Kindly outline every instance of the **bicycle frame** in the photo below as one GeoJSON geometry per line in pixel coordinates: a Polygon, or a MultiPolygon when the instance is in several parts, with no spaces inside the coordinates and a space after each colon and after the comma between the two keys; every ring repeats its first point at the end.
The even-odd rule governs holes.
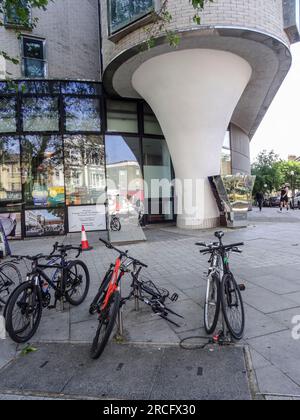
{"type": "Polygon", "coordinates": [[[108,305],[109,302],[112,295],[118,290],[120,281],[124,274],[124,271],[121,271],[122,260],[123,256],[119,256],[116,260],[114,267],[112,278],[109,285],[103,304],[101,307],[101,311],[105,310],[108,305]]]}

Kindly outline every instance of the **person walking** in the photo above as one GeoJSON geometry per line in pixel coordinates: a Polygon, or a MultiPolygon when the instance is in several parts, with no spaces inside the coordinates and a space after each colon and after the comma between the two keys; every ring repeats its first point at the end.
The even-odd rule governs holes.
{"type": "Polygon", "coordinates": [[[284,185],[281,190],[280,207],[280,208],[281,213],[286,206],[287,212],[289,209],[289,198],[288,193],[289,195],[289,189],[287,185],[284,185]]]}
{"type": "Polygon", "coordinates": [[[260,190],[258,193],[257,191],[256,198],[257,204],[261,213],[263,205],[264,199],[264,195],[260,190]]]}

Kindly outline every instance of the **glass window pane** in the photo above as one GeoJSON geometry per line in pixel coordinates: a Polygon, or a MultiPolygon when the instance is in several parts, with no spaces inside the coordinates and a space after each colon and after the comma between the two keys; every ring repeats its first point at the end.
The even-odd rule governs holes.
{"type": "Polygon", "coordinates": [[[7,132],[7,133],[16,132],[16,99],[12,98],[0,98],[0,132],[4,133],[7,132]]]}
{"type": "Polygon", "coordinates": [[[25,211],[25,218],[26,236],[29,237],[50,236],[57,235],[64,235],[65,231],[65,214],[63,209],[55,208],[57,209],[37,210],[29,210],[25,211]]]}
{"type": "Polygon", "coordinates": [[[12,25],[22,26],[26,27],[30,26],[31,22],[31,8],[28,2],[28,0],[18,0],[15,5],[10,3],[12,2],[6,2],[5,9],[5,24],[12,25]],[[18,12],[17,8],[19,8],[21,7],[23,8],[22,13],[21,17],[19,12],[18,12]]]}
{"type": "Polygon", "coordinates": [[[77,98],[73,97],[65,97],[64,100],[65,105],[66,123],[66,131],[72,132],[81,131],[93,132],[97,132],[101,131],[100,106],[100,100],[98,99],[77,98]]]}
{"type": "Polygon", "coordinates": [[[130,133],[138,133],[138,128],[137,105],[135,102],[127,102],[107,100],[107,129],[109,132],[130,133]]]}
{"type": "Polygon", "coordinates": [[[25,58],[37,59],[42,60],[44,59],[44,41],[31,38],[25,38],[24,36],[23,41],[23,53],[25,58]]]}
{"type": "Polygon", "coordinates": [[[153,10],[154,6],[154,0],[109,0],[108,3],[109,8],[110,32],[112,33],[117,31],[131,23],[139,19],[153,10]]]}
{"type": "Polygon", "coordinates": [[[159,123],[155,115],[150,107],[146,104],[144,104],[144,134],[153,135],[163,135],[163,133],[159,123]]]}
{"type": "Polygon", "coordinates": [[[58,98],[42,97],[44,98],[24,98],[22,107],[23,119],[23,130],[31,132],[48,131],[59,131],[59,119],[58,106],[59,102],[58,98]]]}
{"type": "Polygon", "coordinates": [[[104,144],[102,136],[93,136],[76,135],[72,136],[66,136],[64,140],[65,162],[65,173],[66,187],[67,205],[86,205],[99,203],[99,201],[104,194],[106,186],[105,173],[104,144]]]}
{"type": "Polygon", "coordinates": [[[24,73],[24,77],[31,78],[45,78],[46,76],[46,65],[45,61],[29,58],[24,58],[23,61],[24,73]]]}
{"type": "Polygon", "coordinates": [[[137,201],[144,200],[144,195],[143,180],[141,164],[141,155],[139,139],[130,137],[118,136],[106,136],[106,158],[108,185],[108,192],[110,199],[110,211],[129,211],[130,207],[134,207],[137,201]]]}
{"type": "Polygon", "coordinates": [[[19,139],[14,137],[0,137],[0,203],[14,201],[22,200],[21,174],[20,163],[20,146],[19,139]]]}
{"type": "Polygon", "coordinates": [[[172,177],[171,160],[168,148],[167,143],[164,139],[145,139],[144,137],[143,142],[144,164],[144,179],[148,186],[148,194],[147,198],[168,198],[172,197],[172,190],[171,185],[172,177]]]}
{"type": "Polygon", "coordinates": [[[102,85],[93,83],[77,82],[67,82],[62,84],[62,93],[66,94],[87,95],[99,95],[101,92],[101,86],[102,85]]]}
{"type": "Polygon", "coordinates": [[[65,201],[64,176],[62,139],[57,136],[50,136],[45,135],[41,136],[27,136],[22,139],[22,168],[23,184],[25,195],[25,201],[27,206],[44,207],[53,207],[63,205],[65,201]]]}
{"type": "Polygon", "coordinates": [[[58,82],[46,81],[21,81],[20,84],[20,89],[23,94],[28,94],[26,93],[35,94],[59,94],[60,92],[60,83],[58,82]]]}
{"type": "Polygon", "coordinates": [[[17,82],[6,82],[0,81],[0,93],[7,94],[16,94],[18,90],[18,86],[17,82]]]}

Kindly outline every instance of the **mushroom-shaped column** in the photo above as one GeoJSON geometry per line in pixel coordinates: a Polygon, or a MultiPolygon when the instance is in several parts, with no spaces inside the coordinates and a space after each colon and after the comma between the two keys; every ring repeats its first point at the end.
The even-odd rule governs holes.
{"type": "Polygon", "coordinates": [[[178,227],[190,229],[198,229],[216,226],[219,222],[219,212],[208,182],[208,176],[220,174],[220,166],[221,154],[224,137],[233,113],[251,77],[252,71],[251,67],[246,60],[232,53],[218,50],[200,49],[191,49],[171,52],[154,57],[143,63],[134,73],[132,79],[133,87],[150,105],[158,118],[167,141],[173,162],[176,176],[176,194],[178,206],[178,227]]]}

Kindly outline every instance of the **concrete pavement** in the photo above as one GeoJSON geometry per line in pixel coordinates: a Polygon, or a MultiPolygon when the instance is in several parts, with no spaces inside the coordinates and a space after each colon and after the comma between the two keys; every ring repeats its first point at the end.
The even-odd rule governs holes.
{"type": "MultiPolygon", "coordinates": [[[[270,398],[297,398],[300,394],[300,342],[293,322],[300,313],[300,238],[299,233],[300,211],[280,214],[277,209],[264,209],[261,215],[256,208],[250,215],[250,228],[234,231],[226,230],[226,242],[244,241],[246,245],[242,256],[231,256],[232,268],[239,282],[246,284],[247,288],[243,295],[246,304],[247,324],[244,343],[250,347],[260,393],[270,398]]],[[[171,306],[185,317],[178,328],[156,317],[145,307],[137,314],[131,302],[124,310],[124,322],[127,341],[132,345],[147,345],[151,348],[167,348],[171,346],[178,346],[180,340],[188,336],[203,336],[203,308],[205,289],[205,279],[203,273],[207,267],[207,259],[200,256],[198,250],[194,245],[195,240],[210,241],[213,237],[213,231],[186,232],[176,228],[167,226],[145,229],[148,242],[126,246],[130,253],[148,264],[149,268],[145,274],[160,285],[180,295],[179,301],[171,306]]],[[[44,313],[40,329],[33,342],[42,348],[46,343],[69,343],[81,345],[91,342],[96,326],[96,320],[88,315],[88,306],[109,263],[115,258],[115,254],[99,244],[95,234],[88,236],[94,246],[94,251],[83,255],[90,268],[92,281],[91,290],[87,301],[80,308],[68,308],[62,313],[58,311],[44,313]]],[[[51,250],[49,238],[13,243],[13,253],[22,253],[26,243],[26,253],[51,250]]],[[[7,340],[0,343],[0,367],[15,356],[16,347],[7,340]]],[[[78,238],[73,236],[65,240],[76,243],[78,238]]],[[[124,281],[123,294],[127,291],[129,282],[124,281]]],[[[3,370],[0,377],[2,383],[3,370]]]]}

